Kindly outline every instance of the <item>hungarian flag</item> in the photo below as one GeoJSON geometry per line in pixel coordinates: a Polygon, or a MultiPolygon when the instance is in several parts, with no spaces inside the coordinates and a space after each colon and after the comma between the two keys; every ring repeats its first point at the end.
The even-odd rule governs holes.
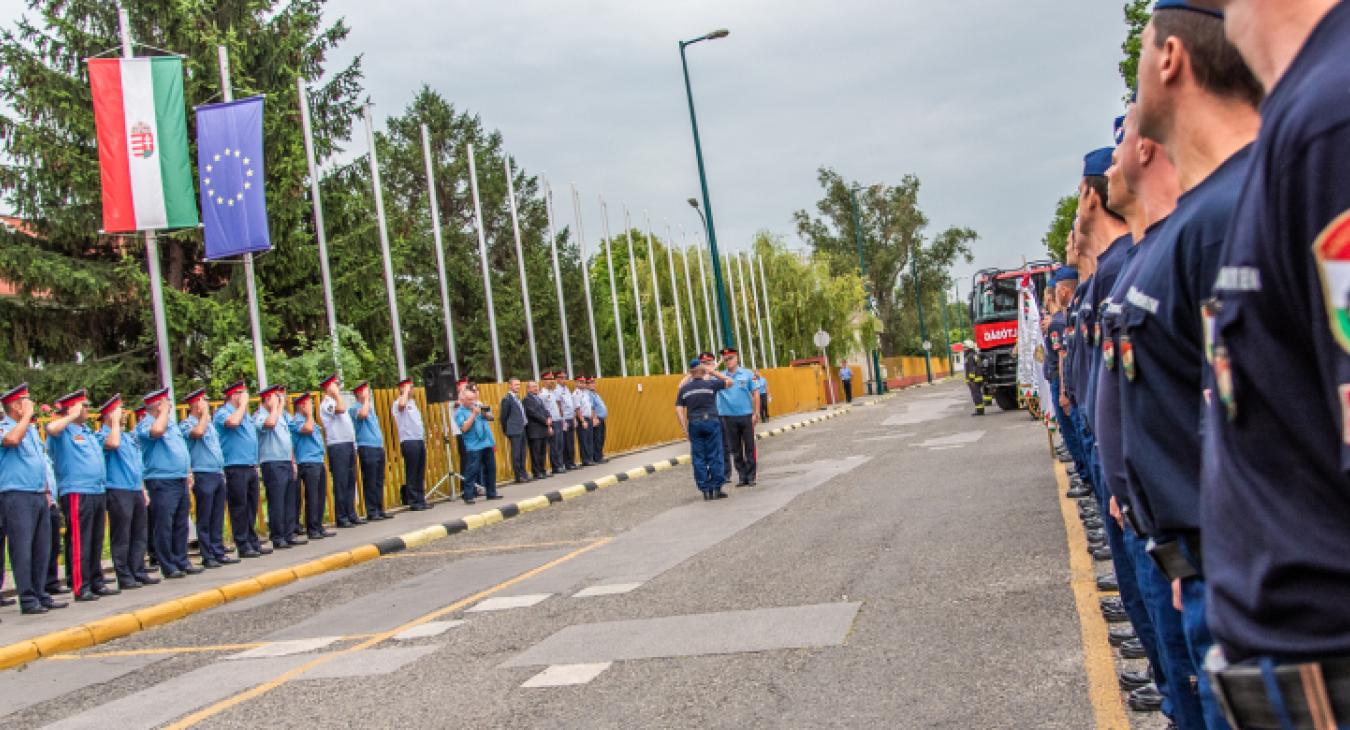
{"type": "Polygon", "coordinates": [[[1350,210],[1331,223],[1314,242],[1313,250],[1320,270],[1329,323],[1334,336],[1343,349],[1350,353],[1350,210]]]}
{"type": "Polygon", "coordinates": [[[196,227],[198,223],[188,144],[181,60],[175,56],[126,59],[90,59],[89,66],[102,185],[103,230],[109,233],[196,227]]]}

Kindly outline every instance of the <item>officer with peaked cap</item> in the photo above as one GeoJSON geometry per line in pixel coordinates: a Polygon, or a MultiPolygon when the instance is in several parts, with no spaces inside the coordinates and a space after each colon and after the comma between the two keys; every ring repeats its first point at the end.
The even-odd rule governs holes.
{"type": "Polygon", "coordinates": [[[240,558],[255,558],[271,552],[271,548],[263,547],[254,528],[259,501],[258,436],[256,423],[248,411],[249,399],[247,385],[242,379],[227,386],[224,391],[225,402],[216,412],[212,420],[220,440],[225,466],[226,503],[231,525],[232,537],[240,558]]]}
{"type": "Polygon", "coordinates": [[[580,456],[581,466],[589,466],[595,463],[592,453],[594,414],[594,406],[587,390],[589,379],[584,375],[578,374],[576,378],[576,389],[570,394],[575,408],[576,439],[580,456]]]}
{"type": "Polygon", "coordinates": [[[237,563],[239,559],[226,554],[223,540],[226,505],[225,464],[219,433],[214,426],[206,391],[204,387],[188,394],[184,401],[188,411],[180,427],[189,445],[197,536],[204,568],[217,568],[227,564],[237,563]]]}
{"type": "Polygon", "coordinates": [[[49,512],[53,488],[46,448],[34,423],[34,406],[25,383],[0,394],[0,483],[0,520],[5,523],[11,570],[22,614],[39,614],[68,605],[52,598],[44,587],[51,538],[49,512]]]}
{"type": "Polygon", "coordinates": [[[328,462],[333,481],[333,509],[337,528],[349,528],[366,522],[356,513],[356,432],[341,387],[338,375],[333,373],[320,382],[320,389],[324,394],[319,411],[327,447],[328,462]]]}
{"type": "Polygon", "coordinates": [[[564,429],[562,421],[563,415],[560,390],[556,383],[557,375],[554,371],[542,373],[542,389],[541,396],[549,413],[551,430],[550,443],[550,462],[552,466],[551,473],[556,475],[565,473],[567,468],[564,453],[564,440],[568,432],[564,429]]]}
{"type": "Polygon", "coordinates": [[[595,387],[596,377],[590,377],[587,384],[587,391],[592,403],[593,415],[591,440],[592,438],[592,458],[595,463],[602,464],[609,461],[604,455],[607,419],[608,415],[606,403],[595,387]]]}
{"type": "MultiPolygon", "coordinates": [[[[721,350],[722,360],[726,368],[718,375],[731,379],[732,384],[717,393],[717,411],[722,420],[723,434],[728,455],[724,461],[733,461],[739,477],[738,487],[755,486],[757,473],[757,451],[755,441],[755,426],[758,422],[759,394],[754,387],[754,375],[750,370],[740,367],[738,353],[733,347],[721,350]]],[[[729,480],[730,473],[729,468],[726,474],[729,480]]]]}
{"type": "Polygon", "coordinates": [[[136,576],[146,574],[145,555],[149,532],[146,505],[147,500],[143,485],[143,458],[136,438],[123,430],[123,401],[118,393],[99,407],[99,414],[102,425],[97,435],[104,448],[106,480],[105,496],[108,515],[109,547],[119,588],[124,590],[141,588],[142,584],[136,576]]]}
{"type": "Polygon", "coordinates": [[[424,422],[413,392],[413,379],[404,377],[397,385],[397,395],[391,407],[391,413],[396,427],[405,474],[403,492],[406,502],[412,511],[422,511],[432,507],[426,502],[425,487],[426,455],[424,422]]]}
{"type": "Polygon", "coordinates": [[[353,392],[356,402],[349,410],[355,428],[357,449],[360,467],[367,520],[384,520],[393,518],[384,510],[384,498],[386,456],[382,431],[373,401],[373,395],[369,381],[364,381],[356,386],[353,392]]]}
{"type": "Polygon", "coordinates": [[[289,420],[298,477],[303,486],[304,512],[304,527],[309,540],[331,537],[337,533],[325,529],[323,521],[327,498],[327,478],[324,466],[325,451],[323,433],[315,412],[314,398],[307,391],[294,398],[294,416],[289,420]]]}
{"type": "Polygon", "coordinates": [[[145,486],[153,507],[151,536],[164,578],[175,579],[203,572],[202,568],[190,564],[187,553],[189,530],[190,500],[188,482],[191,466],[188,445],[175,418],[174,406],[165,387],[146,394],[144,400],[148,417],[138,422],[135,432],[143,455],[145,486]]]}
{"type": "MultiPolygon", "coordinates": [[[[295,467],[293,460],[293,447],[289,425],[287,420],[281,386],[275,384],[259,391],[260,405],[253,417],[258,430],[260,471],[267,498],[267,519],[269,539],[274,549],[288,549],[292,547],[291,538],[294,519],[290,512],[290,501],[288,491],[295,467]]],[[[256,512],[249,516],[256,520],[256,512]]]]}
{"type": "Polygon", "coordinates": [[[76,601],[95,601],[101,596],[114,595],[121,591],[108,587],[103,577],[101,561],[105,527],[105,497],[106,467],[101,445],[95,434],[88,426],[87,393],[82,389],[61,397],[56,403],[58,415],[47,424],[48,448],[52,456],[58,492],[66,517],[66,576],[76,601]]]}

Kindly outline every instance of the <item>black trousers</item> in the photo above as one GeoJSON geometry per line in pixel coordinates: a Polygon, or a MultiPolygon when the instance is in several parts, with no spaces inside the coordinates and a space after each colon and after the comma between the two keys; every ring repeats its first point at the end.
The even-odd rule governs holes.
{"type": "Polygon", "coordinates": [[[743,416],[722,416],[722,422],[726,448],[734,464],[741,482],[746,483],[755,481],[757,469],[757,459],[753,418],[749,415],[743,416]]]}
{"type": "Polygon", "coordinates": [[[261,542],[254,529],[256,522],[260,498],[258,469],[253,466],[225,466],[227,508],[231,524],[231,530],[236,549],[242,552],[260,550],[261,542]]]}
{"type": "Polygon", "coordinates": [[[379,515],[384,513],[385,453],[383,447],[374,447],[360,446],[357,450],[359,456],[364,499],[367,516],[379,515]]]}
{"type": "Polygon", "coordinates": [[[0,520],[4,525],[5,540],[8,544],[14,587],[22,608],[33,608],[51,600],[45,589],[47,565],[49,558],[51,524],[46,494],[37,492],[5,491],[0,493],[0,520]]]}
{"type": "Polygon", "coordinates": [[[568,434],[562,427],[560,422],[553,423],[553,434],[550,441],[550,461],[553,473],[558,474],[564,473],[566,464],[563,452],[564,446],[564,442],[568,434]]]}
{"type": "Polygon", "coordinates": [[[592,429],[589,425],[583,426],[579,425],[574,431],[581,464],[584,466],[588,466],[594,463],[591,452],[592,448],[592,429]]]}
{"type": "Polygon", "coordinates": [[[46,593],[53,593],[61,588],[61,579],[59,567],[60,557],[63,553],[62,530],[64,523],[63,514],[59,500],[53,504],[49,504],[48,513],[49,526],[48,561],[45,586],[46,593]]]}
{"type": "Polygon", "coordinates": [[[599,425],[593,426],[594,430],[592,434],[592,454],[594,461],[598,463],[604,460],[604,451],[606,431],[606,418],[599,418],[599,425]]]}
{"type": "Polygon", "coordinates": [[[162,573],[167,574],[177,571],[186,571],[190,566],[187,555],[189,528],[190,501],[186,478],[145,480],[146,489],[152,505],[151,532],[150,539],[155,548],[162,573]]]}
{"type": "Polygon", "coordinates": [[[509,443],[510,454],[513,476],[516,481],[522,481],[529,476],[526,467],[527,439],[523,433],[518,435],[508,435],[507,439],[509,443]]]}
{"type": "Polygon", "coordinates": [[[304,504],[305,530],[311,536],[322,532],[324,528],[324,517],[327,495],[327,476],[322,462],[316,463],[301,463],[297,465],[299,482],[303,485],[304,497],[304,504]]]}
{"type": "Polygon", "coordinates": [[[222,472],[194,472],[192,488],[195,500],[197,536],[202,559],[209,559],[219,561],[225,558],[223,536],[226,495],[225,479],[222,472]]]}
{"type": "Polygon", "coordinates": [[[853,399],[852,390],[852,380],[841,380],[844,391],[846,402],[851,403],[853,399]]]}
{"type": "Polygon", "coordinates": [[[67,534],[65,556],[67,581],[73,593],[77,595],[88,592],[105,585],[101,565],[101,558],[105,526],[105,494],[81,494],[71,493],[62,496],[61,500],[66,519],[67,534]]]}
{"type": "Polygon", "coordinates": [[[571,420],[565,421],[567,427],[564,434],[563,445],[563,458],[565,465],[569,468],[576,468],[576,453],[575,422],[571,420]]]}
{"type": "Polygon", "coordinates": [[[760,418],[761,422],[765,422],[769,420],[769,400],[767,394],[761,393],[760,402],[760,418]]]}
{"type": "Polygon", "coordinates": [[[292,470],[287,487],[287,515],[292,536],[297,536],[305,534],[305,530],[301,524],[301,510],[302,500],[298,466],[292,470]]]}
{"type": "Polygon", "coordinates": [[[425,475],[427,459],[425,441],[419,439],[400,442],[400,449],[405,465],[405,488],[409,505],[426,506],[425,487],[425,475]]]}
{"type": "Polygon", "coordinates": [[[549,436],[529,438],[530,459],[531,475],[536,478],[542,478],[547,475],[548,471],[547,461],[551,439],[549,436]]]}
{"type": "Polygon", "coordinates": [[[267,519],[269,539],[274,545],[279,544],[285,545],[291,536],[294,519],[290,512],[289,488],[292,476],[291,461],[270,461],[260,464],[261,474],[267,497],[267,519]]]}
{"type": "Polygon", "coordinates": [[[356,448],[354,443],[331,444],[327,446],[328,462],[333,481],[334,520],[339,524],[346,524],[355,520],[357,516],[355,506],[355,488],[356,448]]]}
{"type": "Polygon", "coordinates": [[[146,573],[145,558],[149,535],[145,493],[140,490],[108,489],[106,495],[109,529],[110,551],[118,582],[124,584],[136,581],[136,576],[146,573]]]}

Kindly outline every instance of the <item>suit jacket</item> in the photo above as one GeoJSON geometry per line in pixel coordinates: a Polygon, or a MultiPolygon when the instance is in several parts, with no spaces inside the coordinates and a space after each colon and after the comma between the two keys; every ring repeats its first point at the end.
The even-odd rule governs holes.
{"type": "Polygon", "coordinates": [[[526,417],[521,404],[508,393],[501,401],[499,411],[499,419],[505,436],[521,436],[525,434],[526,417]]]}
{"type": "Polygon", "coordinates": [[[538,395],[528,394],[523,402],[528,422],[526,428],[528,438],[546,438],[548,434],[548,428],[550,424],[550,416],[546,405],[538,395]]]}

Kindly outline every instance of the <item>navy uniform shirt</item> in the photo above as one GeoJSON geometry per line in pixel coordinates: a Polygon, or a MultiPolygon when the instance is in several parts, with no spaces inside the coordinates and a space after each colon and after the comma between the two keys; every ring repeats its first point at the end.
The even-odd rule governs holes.
{"type": "Polygon", "coordinates": [[[1101,324],[1102,304],[1111,291],[1119,275],[1127,253],[1133,246],[1132,237],[1127,234],[1116,239],[1098,259],[1098,267],[1084,298],[1084,305],[1088,312],[1087,338],[1091,343],[1086,352],[1087,370],[1082,402],[1087,423],[1095,431],[1094,424],[1098,381],[1101,364],[1101,324]]]}
{"type": "Polygon", "coordinates": [[[1058,381],[1060,376],[1059,369],[1060,359],[1066,356],[1068,343],[1067,342],[1068,333],[1067,314],[1062,310],[1053,315],[1048,333],[1054,355],[1053,360],[1054,368],[1047,367],[1047,373],[1054,372],[1048,376],[1053,381],[1058,381]]]}
{"type": "Polygon", "coordinates": [[[1084,290],[1084,284],[1079,284],[1065,313],[1066,325],[1063,342],[1063,380],[1061,384],[1061,393],[1067,396],[1071,402],[1075,401],[1073,388],[1074,378],[1074,367],[1076,363],[1078,339],[1077,334],[1078,330],[1077,325],[1078,312],[1081,301],[1081,294],[1084,290]]]}
{"type": "Polygon", "coordinates": [[[1203,351],[1201,304],[1209,297],[1223,243],[1249,166],[1250,146],[1231,157],[1202,182],[1181,196],[1175,211],[1157,231],[1132,285],[1126,290],[1120,324],[1120,353],[1127,375],[1122,392],[1122,417],[1130,504],[1145,534],[1160,540],[1193,535],[1200,529],[1199,503],[1201,458],[1203,351]]]}
{"type": "Polygon", "coordinates": [[[726,387],[723,381],[714,377],[692,379],[679,388],[675,405],[686,408],[686,416],[689,421],[718,417],[717,400],[718,393],[726,387]]]}
{"type": "Polygon", "coordinates": [[[1299,660],[1350,656],[1350,384],[1350,357],[1340,305],[1347,295],[1344,284],[1327,288],[1323,282],[1345,282],[1344,273],[1320,264],[1313,245],[1350,244],[1350,64],[1350,3],[1341,3],[1324,18],[1262,108],[1263,125],[1214,288],[1219,308],[1214,317],[1212,354],[1217,391],[1210,402],[1202,512],[1210,626],[1231,662],[1264,655],[1299,660]]]}

